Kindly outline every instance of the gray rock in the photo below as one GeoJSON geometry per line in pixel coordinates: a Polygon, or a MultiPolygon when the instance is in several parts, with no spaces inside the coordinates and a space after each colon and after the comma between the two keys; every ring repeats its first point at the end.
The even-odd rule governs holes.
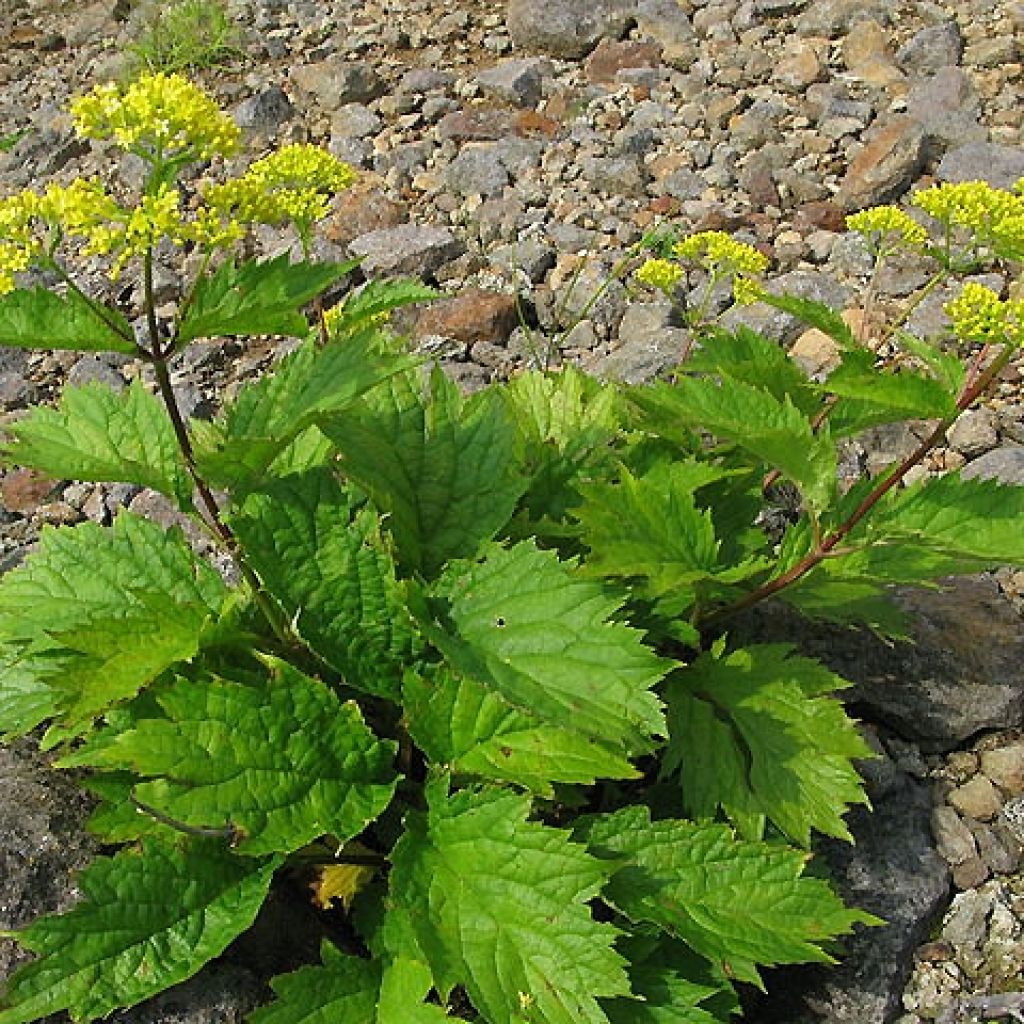
{"type": "Polygon", "coordinates": [[[360,236],[351,242],[349,247],[352,255],[363,257],[362,269],[368,274],[430,276],[445,263],[461,255],[465,247],[448,228],[414,224],[405,224],[395,227],[376,230],[360,236]]]}
{"type": "Polygon", "coordinates": [[[331,121],[332,138],[352,138],[361,139],[375,135],[380,131],[383,123],[380,117],[362,103],[350,103],[342,106],[332,114],[331,121]]]}
{"type": "Polygon", "coordinates": [[[259,133],[272,134],[278,131],[280,127],[291,119],[294,113],[294,107],[282,89],[276,85],[271,85],[239,103],[234,112],[234,120],[241,129],[259,133]]]}
{"type": "Polygon", "coordinates": [[[256,1007],[267,1000],[265,983],[243,967],[236,964],[215,962],[187,981],[166,991],[142,1004],[116,1013],[108,1018],[110,1024],[241,1024],[256,1007]]]}
{"type": "Polygon", "coordinates": [[[638,197],[643,195],[649,175],[641,159],[633,155],[610,157],[585,157],[580,162],[582,176],[593,189],[612,195],[638,197]]]}
{"type": "Polygon", "coordinates": [[[984,180],[995,188],[1010,189],[1024,174],[1024,148],[1008,146],[984,142],[969,144],[947,152],[936,169],[935,174],[938,181],[951,182],[960,182],[972,180],[984,180]]]}
{"type": "Polygon", "coordinates": [[[829,840],[821,845],[835,887],[847,904],[872,912],[886,922],[878,928],[861,928],[843,942],[842,958],[838,966],[811,966],[782,969],[767,976],[768,998],[751,1017],[761,1024],[891,1024],[899,1011],[902,992],[910,973],[913,950],[927,938],[932,923],[948,900],[949,869],[935,850],[930,829],[930,799],[928,790],[904,775],[902,785],[876,801],[873,812],[858,807],[846,818],[856,845],[829,840]]]}
{"type": "Polygon", "coordinates": [[[976,856],[978,852],[974,835],[955,810],[944,803],[933,810],[931,820],[932,830],[938,852],[949,865],[953,866],[963,863],[976,856]]]}
{"type": "Polygon", "coordinates": [[[618,345],[611,353],[591,362],[587,367],[590,372],[601,378],[635,384],[650,380],[666,369],[678,365],[683,359],[693,340],[689,332],[670,325],[672,307],[665,303],[631,303],[626,309],[618,328],[618,345]]]}
{"type": "Polygon", "coordinates": [[[521,241],[496,247],[489,253],[489,260],[493,265],[510,274],[521,273],[533,284],[538,284],[555,264],[555,256],[552,247],[536,237],[528,237],[521,241]]]}
{"type": "Polygon", "coordinates": [[[348,61],[332,58],[314,64],[300,65],[291,69],[292,80],[305,92],[313,96],[324,109],[335,110],[347,103],[364,103],[379,96],[385,89],[372,64],[361,61],[348,61]]]}
{"type": "Polygon", "coordinates": [[[810,4],[797,20],[797,29],[800,34],[810,36],[826,36],[834,38],[846,33],[859,21],[872,20],[884,25],[889,23],[891,7],[887,0],[820,0],[810,4]]]}
{"type": "Polygon", "coordinates": [[[455,83],[455,78],[451,73],[432,68],[412,68],[402,76],[396,91],[400,94],[406,94],[425,93],[449,89],[455,83]]]}
{"type": "Polygon", "coordinates": [[[677,0],[638,0],[636,15],[637,27],[640,34],[651,38],[661,45],[663,63],[678,70],[684,71],[689,70],[697,56],[696,38],[691,21],[677,0]]]}
{"type": "Polygon", "coordinates": [[[935,72],[942,68],[958,65],[963,54],[964,41],[960,25],[953,19],[925,27],[914,34],[896,53],[896,63],[909,74],[926,74],[935,72]]]}
{"type": "Polygon", "coordinates": [[[443,176],[446,186],[461,196],[480,195],[490,197],[499,195],[510,182],[509,174],[496,143],[478,143],[466,145],[444,171],[443,176]]]}
{"type": "Polygon", "coordinates": [[[542,92],[543,75],[551,70],[547,61],[532,59],[512,59],[503,61],[496,66],[485,70],[477,76],[476,82],[485,94],[516,106],[532,108],[539,102],[542,92]]]}
{"type": "Polygon", "coordinates": [[[997,417],[994,411],[987,407],[978,407],[964,412],[949,431],[947,437],[948,445],[969,459],[973,458],[996,447],[998,443],[997,417]]]}
{"type": "MultiPolygon", "coordinates": [[[[77,789],[66,775],[49,770],[43,757],[34,752],[27,741],[20,741],[0,749],[0,929],[20,928],[40,914],[65,911],[79,898],[72,880],[74,873],[87,866],[99,850],[99,843],[84,830],[84,823],[93,802],[77,789]]],[[[0,978],[6,977],[27,957],[13,941],[0,938],[0,978]]]]}
{"type": "Polygon", "coordinates": [[[576,59],[586,56],[602,38],[621,38],[636,14],[637,0],[594,0],[583,5],[577,0],[507,0],[506,26],[515,45],[528,52],[535,52],[566,59],[576,59]]]}
{"type": "Polygon", "coordinates": [[[8,411],[22,408],[36,400],[39,390],[28,375],[27,354],[24,350],[0,346],[0,411],[8,411]]]}
{"type": "Polygon", "coordinates": [[[994,479],[1006,484],[1024,485],[1024,447],[1014,446],[1006,446],[986,453],[968,464],[960,473],[964,479],[994,479]]]}
{"type": "Polygon", "coordinates": [[[907,96],[907,110],[921,125],[925,134],[925,143],[929,156],[937,155],[951,148],[985,141],[989,131],[980,123],[981,111],[980,100],[969,75],[962,68],[946,67],[913,84],[907,96]]]}
{"type": "Polygon", "coordinates": [[[126,381],[115,365],[115,360],[108,356],[93,354],[88,354],[79,358],[68,374],[68,383],[75,386],[81,386],[88,383],[97,383],[102,384],[117,392],[123,391],[126,387],[126,381]]]}

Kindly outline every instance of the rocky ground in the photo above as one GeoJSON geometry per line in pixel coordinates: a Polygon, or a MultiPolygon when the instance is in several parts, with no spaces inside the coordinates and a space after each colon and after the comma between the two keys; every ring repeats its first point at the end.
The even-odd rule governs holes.
{"type": "MultiPolygon", "coordinates": [[[[453,297],[409,316],[403,327],[469,389],[526,364],[574,360],[596,373],[635,381],[676,362],[688,340],[665,304],[621,280],[585,307],[643,233],[664,220],[686,229],[725,228],[765,250],[782,287],[856,311],[864,296],[867,254],[842,225],[845,213],[934,182],[982,178],[1005,188],[1024,175],[1024,3],[1007,0],[587,0],[229,0],[242,31],[242,56],[199,77],[236,116],[256,150],[289,140],[321,142],[362,171],[361,183],[338,201],[321,245],[325,256],[361,255],[368,274],[414,274],[441,286],[453,297]]],[[[941,1024],[1021,1011],[1024,985],[1024,634],[1019,613],[1024,574],[1003,573],[959,583],[946,593],[907,595],[918,645],[891,648],[849,633],[803,638],[855,685],[854,706],[872,723],[881,759],[866,767],[876,813],[856,816],[857,848],[827,851],[846,894],[891,922],[854,942],[840,971],[781,974],[748,1019],[769,1023],[941,1024]]],[[[107,156],[76,141],[64,110],[69,97],[124,70],[127,44],[138,35],[139,11],[120,21],[114,1],[2,0],[0,7],[0,138],[21,137],[0,159],[0,194],[41,180],[102,172],[107,156]]],[[[0,752],[0,927],[72,898],[63,879],[89,852],[73,834],[82,808],[51,784],[25,749],[0,752]]],[[[153,495],[128,487],[67,484],[13,469],[0,476],[0,569],[17,563],[42,524],[108,519],[120,505],[167,515],[153,495]]],[[[1013,367],[987,405],[965,416],[922,472],[964,471],[1024,484],[1024,397],[1020,367],[1013,367]]],[[[99,379],[121,388],[140,369],[124,360],[0,351],[0,416],[52,398],[64,382],[99,379]]],[[[251,951],[202,974],[184,993],[117,1016],[122,1021],[236,1021],[260,996],[260,974],[251,951]]],[[[266,363],[272,352],[197,345],[177,370],[175,385],[190,413],[209,414],[223,393],[266,363]]],[[[766,332],[816,366],[829,352],[790,317],[756,305],[729,316],[766,332]]],[[[852,455],[857,467],[877,470],[916,444],[913,428],[876,431],[852,455]]],[[[881,308],[913,300],[927,275],[908,264],[878,281],[881,308]]],[[[911,330],[941,332],[943,295],[932,295],[915,310],[911,330]]],[[[291,239],[268,232],[259,242],[267,253],[287,247],[291,239]]],[[[0,975],[12,955],[0,949],[0,975]]]]}

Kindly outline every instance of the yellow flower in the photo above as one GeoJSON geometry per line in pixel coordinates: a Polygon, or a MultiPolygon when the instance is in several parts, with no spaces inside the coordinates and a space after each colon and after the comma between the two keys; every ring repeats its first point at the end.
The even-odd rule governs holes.
{"type": "Polygon", "coordinates": [[[205,249],[226,248],[241,240],[244,236],[244,228],[239,222],[207,207],[201,207],[196,213],[193,220],[182,226],[182,237],[196,243],[205,249]]]}
{"type": "Polygon", "coordinates": [[[158,73],[141,77],[125,87],[113,83],[100,85],[73,101],[70,108],[76,128],[82,137],[114,141],[124,148],[150,159],[195,158],[207,159],[217,154],[228,156],[238,149],[240,131],[230,117],[220,111],[213,99],[181,75],[158,73]]]}
{"type": "Polygon", "coordinates": [[[354,183],[357,174],[351,167],[319,147],[303,144],[292,144],[256,161],[241,178],[207,189],[206,200],[210,207],[225,216],[246,223],[277,224],[293,221],[303,233],[316,221],[327,215],[331,196],[354,183]]]}
{"type": "Polygon", "coordinates": [[[1019,346],[1024,339],[1024,299],[1001,300],[994,291],[975,282],[968,282],[964,286],[959,296],[944,306],[944,310],[952,322],[954,333],[961,339],[986,343],[1003,343],[1019,346]]]}
{"type": "Polygon", "coordinates": [[[67,186],[50,185],[38,200],[37,211],[40,218],[71,235],[87,235],[96,228],[107,223],[118,216],[121,208],[107,193],[98,179],[87,180],[79,178],[67,186]]]}
{"type": "Polygon", "coordinates": [[[43,250],[43,246],[36,229],[39,210],[39,195],[29,190],[25,190],[18,194],[0,200],[0,294],[5,294],[15,288],[15,274],[29,269],[43,250]]]}
{"type": "Polygon", "coordinates": [[[683,276],[684,272],[679,265],[666,259],[654,258],[648,258],[635,272],[636,279],[642,283],[669,294],[683,276]]]}
{"type": "Polygon", "coordinates": [[[911,196],[912,203],[948,227],[959,226],[987,236],[994,225],[1008,217],[1024,214],[1024,204],[1020,198],[1007,191],[994,188],[986,182],[978,180],[959,183],[945,183],[918,191],[911,196]]]}
{"type": "Polygon", "coordinates": [[[32,253],[26,246],[16,243],[0,241],[0,296],[14,290],[16,284],[14,274],[27,270],[31,266],[32,258],[32,253]]]}
{"type": "Polygon", "coordinates": [[[750,277],[738,275],[733,279],[733,293],[734,301],[739,305],[750,305],[761,300],[765,290],[761,283],[750,277]]]}
{"type": "Polygon", "coordinates": [[[118,253],[110,272],[112,278],[118,276],[129,259],[143,254],[165,237],[177,243],[187,237],[187,229],[183,223],[179,209],[180,195],[176,189],[164,184],[155,195],[144,196],[139,205],[130,210],[118,208],[116,216],[108,223],[94,227],[85,234],[89,241],[84,251],[88,255],[118,253]]]}
{"type": "Polygon", "coordinates": [[[712,273],[737,273],[760,274],[768,268],[768,259],[753,246],[737,241],[723,231],[704,231],[692,235],[673,245],[673,254],[680,259],[696,262],[712,273]]]}
{"type": "Polygon", "coordinates": [[[877,247],[883,238],[891,237],[910,247],[922,247],[928,242],[927,230],[911,218],[905,211],[890,205],[882,205],[863,210],[847,217],[846,225],[849,230],[862,234],[872,246],[877,247]]]}

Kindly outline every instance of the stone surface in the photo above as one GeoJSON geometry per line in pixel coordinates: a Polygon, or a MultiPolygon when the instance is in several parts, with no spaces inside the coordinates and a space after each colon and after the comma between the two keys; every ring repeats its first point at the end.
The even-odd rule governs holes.
{"type": "Polygon", "coordinates": [[[758,1003],[751,1018],[761,1024],[890,1024],[899,1010],[902,992],[910,970],[908,955],[925,939],[932,924],[945,905],[949,882],[949,869],[934,848],[929,821],[930,813],[928,791],[904,775],[900,784],[875,803],[873,813],[858,808],[847,817],[856,845],[829,842],[822,845],[836,888],[848,903],[874,913],[887,923],[879,928],[859,928],[844,941],[845,957],[838,967],[825,969],[818,966],[788,968],[767,975],[768,998],[758,1003]]]}
{"type": "Polygon", "coordinates": [[[903,192],[920,169],[924,155],[925,132],[920,122],[911,117],[899,116],[893,118],[873,136],[863,150],[854,158],[841,184],[837,200],[846,211],[853,211],[868,206],[886,202],[903,192]]]}
{"type": "Polygon", "coordinates": [[[993,143],[979,142],[958,147],[946,153],[936,168],[935,174],[940,181],[957,182],[972,180],[983,180],[997,188],[1010,189],[1024,174],[1024,148],[1006,146],[993,143]]]}
{"type": "Polygon", "coordinates": [[[952,791],[947,798],[950,805],[963,815],[978,821],[989,821],[997,816],[1002,806],[1002,801],[998,791],[991,781],[984,776],[976,776],[952,791]]]}
{"type": "Polygon", "coordinates": [[[583,5],[574,0],[508,0],[506,15],[507,28],[515,45],[529,52],[543,53],[560,58],[580,58],[590,52],[603,37],[619,38],[625,31],[636,11],[636,0],[593,0],[583,5]]]}
{"type": "Polygon", "coordinates": [[[358,236],[349,244],[352,254],[363,258],[362,269],[368,274],[430,276],[445,263],[461,254],[465,247],[448,228],[406,224],[377,230],[358,236]]]}
{"type": "Polygon", "coordinates": [[[981,755],[980,767],[985,776],[993,782],[1007,796],[1014,797],[1024,794],[1024,743],[1015,743],[1007,746],[985,751],[981,755]]]}
{"type": "Polygon", "coordinates": [[[515,59],[504,61],[494,67],[480,73],[476,80],[485,94],[492,96],[501,101],[522,107],[535,107],[541,97],[543,73],[550,68],[544,61],[515,59]]]}
{"type": "Polygon", "coordinates": [[[680,363],[692,342],[689,332],[669,325],[671,308],[663,304],[647,304],[633,303],[626,309],[619,327],[619,346],[608,354],[590,363],[587,368],[598,377],[634,384],[652,379],[664,370],[680,363]]]}
{"type": "Polygon", "coordinates": [[[414,337],[439,336],[470,344],[482,342],[504,345],[520,321],[515,296],[502,293],[490,292],[479,289],[465,289],[456,296],[426,305],[414,318],[414,337]]]}
{"type": "Polygon", "coordinates": [[[1008,446],[990,451],[970,462],[962,471],[962,476],[967,479],[995,479],[1003,483],[1018,485],[1024,484],[1024,447],[1008,446]]]}
{"type": "Polygon", "coordinates": [[[271,134],[276,132],[291,119],[295,111],[294,107],[280,86],[272,85],[240,102],[234,111],[234,121],[243,129],[258,133],[271,134]]]}
{"type": "Polygon", "coordinates": [[[60,486],[58,482],[36,470],[25,468],[18,468],[6,472],[0,479],[0,499],[6,509],[12,512],[25,513],[32,512],[37,506],[50,499],[58,492],[60,486]]]}

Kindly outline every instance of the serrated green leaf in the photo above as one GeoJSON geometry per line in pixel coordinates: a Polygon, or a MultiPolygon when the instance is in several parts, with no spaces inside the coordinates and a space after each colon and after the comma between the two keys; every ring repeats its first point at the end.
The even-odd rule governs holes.
{"type": "Polygon", "coordinates": [[[631,398],[645,410],[687,427],[705,430],[753,455],[765,465],[776,469],[799,486],[805,498],[815,507],[822,508],[830,504],[836,489],[836,459],[834,446],[826,430],[813,431],[809,418],[794,406],[788,396],[780,401],[763,388],[746,384],[723,374],[718,378],[681,378],[672,384],[660,383],[648,389],[633,392],[631,398]]]}
{"type": "MultiPolygon", "coordinates": [[[[135,694],[166,668],[197,653],[205,629],[225,605],[229,590],[213,567],[197,558],[179,533],[124,511],[109,529],[90,522],[69,528],[43,530],[37,549],[17,568],[0,579],[0,642],[12,655],[0,664],[0,693],[7,689],[21,695],[22,714],[26,711],[25,701],[53,699],[46,717],[57,715],[68,728],[135,694]]],[[[6,717],[0,726],[5,732],[12,729],[6,717]]],[[[20,699],[14,696],[16,719],[20,699]]]]}
{"type": "MultiPolygon", "coordinates": [[[[891,422],[906,419],[943,419],[956,413],[956,396],[945,384],[931,376],[904,368],[894,373],[876,367],[877,358],[874,353],[864,349],[855,349],[843,353],[841,362],[820,386],[821,391],[843,398],[856,400],[876,409],[890,411],[888,420],[874,420],[874,422],[891,422]]],[[[832,414],[838,424],[842,421],[842,408],[839,404],[832,414]]]]}
{"type": "Polygon", "coordinates": [[[266,895],[280,858],[258,861],[233,856],[214,840],[195,840],[180,848],[147,839],[140,850],[132,849],[94,862],[78,880],[85,899],[66,914],[41,917],[18,934],[18,941],[41,957],[18,970],[8,981],[0,1008],[0,1024],[25,1024],[65,1009],[77,1023],[104,1017],[119,1007],[129,1007],[188,978],[250,926],[266,895]]]}
{"type": "Polygon", "coordinates": [[[93,305],[74,290],[62,296],[40,287],[31,289],[19,289],[0,297],[0,345],[24,348],[59,349],[119,352],[131,355],[137,355],[132,328],[120,313],[104,306],[93,305]]]}
{"type": "Polygon", "coordinates": [[[348,406],[366,391],[409,366],[410,357],[378,357],[372,333],[319,349],[312,339],[281,361],[273,371],[243,388],[234,402],[226,407],[214,423],[192,421],[197,464],[207,481],[242,494],[266,479],[267,471],[288,445],[321,418],[348,406]]]}
{"type": "Polygon", "coordinates": [[[3,459],[38,469],[53,477],[87,481],[118,481],[152,488],[174,499],[182,510],[190,510],[192,487],[168,414],[139,381],[134,381],[123,395],[98,382],[65,389],[58,410],[38,405],[28,416],[4,427],[15,440],[3,447],[3,459]]]}
{"type": "Polygon", "coordinates": [[[136,799],[167,816],[193,827],[231,827],[240,837],[234,845],[237,852],[253,856],[291,852],[328,833],[341,844],[364,830],[390,802],[397,779],[392,764],[396,745],[378,740],[365,724],[355,702],[341,703],[332,690],[281,661],[270,661],[271,676],[258,687],[206,675],[194,679],[182,678],[156,696],[165,718],[141,718],[133,728],[87,743],[60,763],[64,766],[131,770],[148,779],[134,787],[136,799]]]}
{"type": "Polygon", "coordinates": [[[408,305],[431,301],[440,297],[444,294],[415,279],[385,281],[371,280],[358,289],[347,294],[336,306],[327,311],[330,333],[333,338],[341,338],[377,322],[395,309],[408,305]]]}
{"type": "Polygon", "coordinates": [[[497,692],[515,708],[632,754],[651,749],[651,735],[663,735],[664,725],[659,701],[650,689],[672,665],[644,646],[637,631],[612,620],[621,602],[607,595],[599,584],[576,576],[553,552],[539,550],[528,541],[506,549],[492,544],[479,562],[453,563],[435,589],[434,613],[441,619],[420,618],[429,638],[442,651],[453,668],[497,692]]]}
{"type": "Polygon", "coordinates": [[[300,308],[355,268],[359,261],[343,263],[291,263],[287,253],[268,261],[244,263],[240,266],[229,260],[198,282],[184,317],[177,330],[177,340],[180,345],[202,337],[263,334],[303,337],[309,332],[309,325],[300,308]]]}
{"type": "Polygon", "coordinates": [[[732,1015],[739,1013],[739,1004],[729,980],[714,975],[708,962],[682,943],[659,932],[657,938],[645,936],[628,936],[617,946],[630,962],[629,972],[634,998],[619,998],[602,1003],[612,1024],[727,1024],[732,1015]]]}
{"type": "Polygon", "coordinates": [[[889,494],[851,535],[851,539],[864,539],[874,544],[894,545],[898,541],[925,547],[936,556],[947,559],[940,569],[939,575],[977,571],[984,567],[1024,564],[1024,486],[1005,485],[993,480],[964,480],[956,472],[921,482],[889,494]]]}
{"type": "Polygon", "coordinates": [[[688,374],[723,373],[736,380],[766,390],[781,403],[787,397],[804,413],[814,413],[820,406],[820,398],[805,373],[777,342],[768,339],[750,329],[742,326],[732,331],[713,329],[703,344],[692,353],[680,370],[688,374]]]}
{"type": "Polygon", "coordinates": [[[759,966],[809,962],[834,962],[820,944],[852,930],[854,923],[879,923],[869,913],[846,909],[823,880],[802,876],[807,860],[806,853],[776,844],[738,840],[727,826],[668,819],[652,822],[647,807],[631,807],[589,820],[581,830],[591,851],[619,863],[619,869],[604,890],[604,897],[631,920],[653,923],[686,943],[731,978],[760,986],[759,966]]]}
{"type": "Polygon", "coordinates": [[[169,843],[180,841],[182,832],[144,812],[131,800],[132,790],[138,779],[132,772],[114,772],[91,775],[82,781],[82,787],[101,800],[85,824],[89,832],[101,838],[104,843],[113,845],[136,841],[144,837],[153,836],[169,843]]]}
{"type": "Polygon", "coordinates": [[[442,669],[430,677],[409,674],[405,680],[404,703],[411,736],[433,763],[448,765],[453,772],[519,784],[542,796],[553,797],[552,782],[591,784],[599,778],[634,778],[640,773],[621,754],[591,737],[546,721],[543,717],[515,708],[497,693],[486,689],[483,684],[442,669]]]}
{"type": "Polygon", "coordinates": [[[798,844],[809,846],[811,830],[853,841],[842,817],[850,804],[867,803],[862,782],[851,761],[873,755],[839,702],[825,695],[849,685],[819,663],[793,655],[787,645],[757,645],[720,655],[710,651],[671,677],[667,689],[670,742],[665,758],[665,770],[682,774],[684,804],[689,814],[700,819],[714,818],[720,806],[746,838],[761,838],[765,817],[798,844]]]}
{"type": "Polygon", "coordinates": [[[380,963],[342,954],[326,940],[321,947],[322,966],[304,968],[271,980],[271,986],[278,998],[275,1002],[257,1010],[247,1018],[249,1024],[399,1024],[437,1024],[451,1019],[441,1007],[422,1003],[432,985],[429,968],[417,961],[399,959],[387,965],[382,973],[380,963]]]}
{"type": "Polygon", "coordinates": [[[357,410],[319,424],[341,452],[345,474],[366,491],[387,518],[387,525],[395,541],[397,561],[405,570],[433,578],[451,558],[469,557],[508,520],[526,484],[515,463],[516,432],[503,402],[494,392],[485,392],[464,402],[453,382],[435,367],[423,392],[416,374],[395,375],[357,410]]]}
{"type": "Polygon", "coordinates": [[[824,302],[789,294],[761,293],[759,300],[773,307],[796,317],[805,323],[820,330],[844,349],[854,349],[858,343],[853,332],[840,313],[824,302]]]}
{"type": "Polygon", "coordinates": [[[909,640],[909,620],[888,595],[885,587],[868,579],[836,578],[832,564],[824,564],[809,572],[793,585],[780,592],[779,598],[810,618],[820,619],[842,625],[862,623],[880,635],[892,639],[909,640]]]}
{"type": "Polygon", "coordinates": [[[50,677],[57,676],[75,656],[68,651],[62,658],[50,650],[33,650],[32,645],[14,644],[0,644],[0,739],[7,740],[26,735],[39,725],[59,712],[62,694],[47,682],[50,677]]]}
{"type": "Polygon", "coordinates": [[[406,912],[433,973],[434,983],[444,998],[454,985],[463,985],[474,1005],[490,1024],[512,1024],[526,1017],[537,1024],[609,1024],[596,999],[629,994],[622,958],[612,950],[616,929],[594,921],[587,905],[606,880],[610,869],[570,840],[566,832],[528,821],[530,799],[502,789],[465,790],[449,796],[444,782],[427,786],[429,813],[409,816],[406,833],[393,850],[390,901],[399,912],[406,912]]]}
{"type": "Polygon", "coordinates": [[[378,518],[371,506],[358,507],[327,468],[270,482],[249,496],[241,510],[231,521],[252,565],[287,612],[300,636],[354,688],[398,701],[404,667],[413,659],[417,644],[408,614],[398,594],[394,565],[381,540],[378,518]]]}
{"type": "Polygon", "coordinates": [[[664,462],[637,479],[623,466],[614,482],[599,482],[580,488],[583,503],[574,512],[582,527],[582,538],[590,550],[584,571],[606,577],[630,580],[636,594],[656,603],[660,614],[670,617],[686,615],[698,600],[706,601],[724,597],[733,585],[764,570],[769,564],[765,558],[747,559],[738,564],[723,564],[711,510],[696,508],[696,490],[736,474],[712,463],[695,461],[664,462]]]}

